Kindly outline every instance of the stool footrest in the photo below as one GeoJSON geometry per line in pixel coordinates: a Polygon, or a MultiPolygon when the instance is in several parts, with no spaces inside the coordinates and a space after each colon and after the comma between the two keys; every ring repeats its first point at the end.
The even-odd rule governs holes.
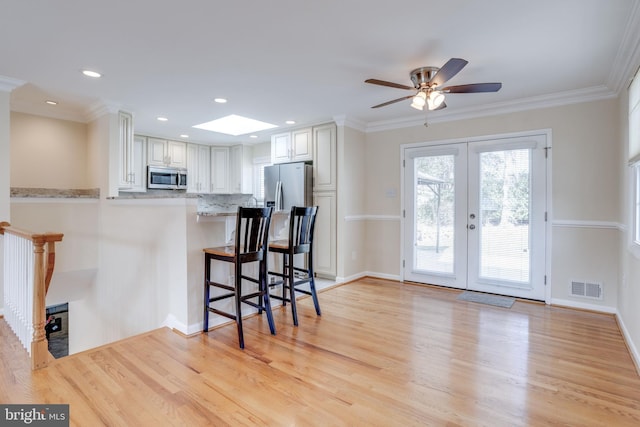
{"type": "Polygon", "coordinates": [[[275,299],[281,301],[283,301],[290,302],[290,298],[285,296],[284,297],[282,296],[274,295],[270,295],[270,298],[275,299]]]}
{"type": "Polygon", "coordinates": [[[235,287],[230,285],[220,283],[208,280],[206,283],[208,286],[212,286],[230,291],[235,291],[235,287]]]}
{"type": "Polygon", "coordinates": [[[243,275],[240,276],[240,277],[245,280],[255,283],[260,283],[258,279],[251,277],[243,275]]]}
{"type": "Polygon", "coordinates": [[[218,309],[211,307],[207,307],[207,310],[213,313],[226,317],[230,319],[237,320],[237,315],[222,311],[218,309]]]}
{"type": "Polygon", "coordinates": [[[235,296],[235,293],[227,293],[225,294],[209,298],[209,303],[218,301],[233,297],[235,296]]]}

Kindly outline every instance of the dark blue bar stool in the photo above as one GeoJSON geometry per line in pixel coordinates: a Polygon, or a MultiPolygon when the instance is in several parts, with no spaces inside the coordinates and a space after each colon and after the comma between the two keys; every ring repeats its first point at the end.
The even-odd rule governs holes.
{"type": "Polygon", "coordinates": [[[315,285],[313,266],[313,240],[315,221],[318,207],[297,207],[293,206],[289,218],[289,233],[288,240],[274,240],[269,245],[269,252],[282,254],[282,272],[269,271],[270,275],[281,277],[283,279],[269,286],[273,287],[279,285],[283,285],[282,296],[272,295],[272,298],[281,300],[283,306],[290,301],[294,325],[298,326],[296,299],[296,292],[312,296],[317,315],[321,315],[321,311],[315,285]],[[306,261],[306,267],[295,267],[294,262],[294,255],[303,254],[306,261]],[[300,287],[309,282],[309,291],[300,287]]]}
{"type": "Polygon", "coordinates": [[[208,332],[209,312],[215,313],[234,320],[237,324],[239,343],[240,348],[244,348],[241,307],[243,302],[257,309],[259,313],[266,312],[270,330],[272,335],[276,334],[275,326],[271,309],[267,281],[267,265],[268,237],[271,218],[272,208],[247,208],[239,207],[237,217],[235,236],[235,245],[209,248],[203,249],[205,257],[204,302],[205,302],[204,313],[203,332],[208,332]],[[213,260],[234,263],[234,284],[230,285],[216,282],[211,279],[211,264],[213,260]],[[235,303],[235,314],[214,307],[213,303],[234,297],[235,303]],[[243,265],[252,262],[258,262],[258,278],[248,276],[243,273],[243,265]],[[243,295],[242,288],[243,279],[258,284],[256,291],[243,295]],[[215,296],[211,296],[211,288],[220,288],[227,292],[215,296]]]}

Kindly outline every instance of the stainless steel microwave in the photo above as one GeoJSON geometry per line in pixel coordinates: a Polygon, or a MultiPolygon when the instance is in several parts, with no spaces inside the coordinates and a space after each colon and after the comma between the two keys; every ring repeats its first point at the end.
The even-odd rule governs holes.
{"type": "Polygon", "coordinates": [[[187,169],[167,167],[149,166],[148,165],[147,188],[152,189],[168,189],[179,190],[187,188],[187,169]]]}

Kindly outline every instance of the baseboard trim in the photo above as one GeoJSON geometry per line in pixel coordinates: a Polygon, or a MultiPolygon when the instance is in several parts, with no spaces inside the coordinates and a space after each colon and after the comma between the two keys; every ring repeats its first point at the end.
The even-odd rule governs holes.
{"type": "Polygon", "coordinates": [[[636,369],[636,371],[640,376],[640,354],[632,339],[630,334],[619,312],[616,310],[615,317],[616,321],[621,332],[625,343],[627,347],[632,359],[636,369]]]}
{"type": "Polygon", "coordinates": [[[552,298],[550,302],[550,306],[557,306],[578,309],[608,314],[616,314],[616,309],[612,307],[580,302],[569,300],[560,299],[556,299],[552,298]]]}
{"type": "Polygon", "coordinates": [[[395,275],[384,273],[369,271],[368,271],[364,273],[363,274],[362,278],[366,276],[375,278],[392,280],[396,281],[401,282],[402,280],[400,275],[395,275]]]}

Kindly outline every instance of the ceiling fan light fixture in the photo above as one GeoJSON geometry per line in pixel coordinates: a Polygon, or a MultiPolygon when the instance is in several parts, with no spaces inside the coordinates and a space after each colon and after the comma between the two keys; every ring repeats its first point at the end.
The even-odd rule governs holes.
{"type": "Polygon", "coordinates": [[[423,91],[419,91],[413,98],[413,101],[411,105],[411,107],[412,107],[419,110],[423,110],[424,106],[425,105],[427,96],[426,95],[423,91]]]}
{"type": "Polygon", "coordinates": [[[433,90],[429,95],[428,100],[427,98],[428,108],[429,110],[433,110],[438,108],[444,102],[445,98],[444,94],[442,94],[442,92],[433,90]]]}

